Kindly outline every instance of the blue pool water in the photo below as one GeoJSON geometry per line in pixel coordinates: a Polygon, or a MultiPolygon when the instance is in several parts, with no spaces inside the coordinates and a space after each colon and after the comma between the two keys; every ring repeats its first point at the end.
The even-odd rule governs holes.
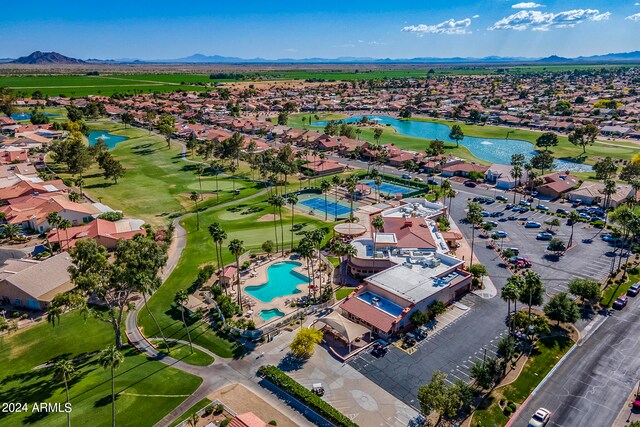
{"type": "Polygon", "coordinates": [[[400,306],[384,298],[374,294],[370,292],[365,292],[357,296],[357,298],[369,304],[394,317],[396,317],[402,313],[404,309],[400,306]]]}
{"type": "Polygon", "coordinates": [[[398,193],[405,194],[416,190],[410,188],[386,182],[382,182],[378,189],[374,181],[363,181],[363,183],[368,185],[384,194],[389,194],[393,195],[398,193]]]}
{"type": "MultiPolygon", "coordinates": [[[[487,162],[503,164],[510,164],[512,154],[520,153],[525,155],[528,160],[536,154],[534,145],[527,141],[511,139],[482,138],[466,136],[460,141],[460,145],[467,147],[474,156],[487,162]]],[[[422,138],[430,140],[437,139],[448,142],[454,142],[449,137],[450,128],[446,125],[438,123],[406,120],[401,120],[385,116],[366,116],[370,119],[385,125],[389,125],[402,134],[413,137],[422,138]]],[[[555,159],[556,170],[566,170],[579,172],[592,170],[591,166],[564,160],[555,159]]],[[[343,120],[350,123],[360,121],[363,116],[356,116],[343,120]]],[[[314,122],[313,126],[325,126],[327,122],[314,122]]],[[[509,131],[505,129],[505,135],[509,131]]]]}
{"type": "MultiPolygon", "coordinates": [[[[31,113],[26,112],[24,113],[15,113],[11,115],[12,119],[17,121],[30,120],[31,116],[31,113]]],[[[60,115],[58,114],[44,113],[44,116],[49,117],[56,117],[60,115]]]]}
{"type": "Polygon", "coordinates": [[[327,200],[325,205],[325,198],[315,197],[317,198],[312,198],[299,202],[302,205],[324,213],[326,212],[331,215],[339,216],[347,214],[351,211],[350,207],[335,203],[327,200]]]}
{"type": "Polygon", "coordinates": [[[260,311],[259,315],[263,320],[267,321],[272,319],[276,317],[283,317],[284,313],[277,309],[267,309],[269,310],[264,310],[260,311]]]}
{"type": "Polygon", "coordinates": [[[110,150],[115,147],[117,143],[127,140],[129,138],[125,137],[111,134],[106,131],[91,131],[88,136],[89,144],[91,147],[97,143],[98,139],[102,139],[107,145],[110,150]]]}
{"type": "Polygon", "coordinates": [[[263,302],[269,302],[278,297],[300,293],[303,292],[297,289],[297,285],[310,283],[310,278],[292,270],[302,264],[297,262],[287,261],[271,265],[267,270],[267,275],[268,279],[266,283],[256,286],[249,286],[245,288],[246,292],[263,302]]]}

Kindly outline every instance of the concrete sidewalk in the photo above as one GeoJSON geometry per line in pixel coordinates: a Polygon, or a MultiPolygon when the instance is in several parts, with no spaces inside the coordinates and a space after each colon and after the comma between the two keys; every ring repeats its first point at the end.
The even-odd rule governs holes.
{"type": "Polygon", "coordinates": [[[638,383],[636,383],[620,411],[620,412],[613,424],[612,427],[622,427],[626,426],[632,422],[640,422],[640,411],[633,409],[632,405],[635,400],[638,389],[638,383]]]}

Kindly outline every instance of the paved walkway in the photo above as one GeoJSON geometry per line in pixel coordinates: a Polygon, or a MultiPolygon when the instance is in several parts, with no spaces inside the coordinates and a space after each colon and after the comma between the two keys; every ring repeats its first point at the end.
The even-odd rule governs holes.
{"type": "Polygon", "coordinates": [[[627,426],[630,422],[640,422],[640,411],[633,409],[632,405],[635,400],[638,389],[638,384],[636,384],[625,402],[624,406],[622,407],[618,416],[611,427],[623,427],[627,426]]]}

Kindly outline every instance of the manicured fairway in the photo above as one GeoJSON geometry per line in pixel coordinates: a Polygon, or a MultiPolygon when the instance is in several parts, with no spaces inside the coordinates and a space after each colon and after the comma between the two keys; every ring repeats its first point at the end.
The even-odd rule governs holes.
{"type": "MultiPolygon", "coordinates": [[[[92,317],[85,318],[77,312],[62,315],[60,323],[54,327],[46,323],[40,323],[26,330],[0,338],[0,402],[24,402],[30,405],[37,402],[65,402],[65,394],[62,382],[54,379],[52,369],[44,364],[61,356],[73,360],[77,373],[70,382],[70,397],[73,408],[71,419],[72,425],[110,426],[110,399],[111,385],[110,372],[97,365],[96,353],[114,342],[110,325],[92,317]]],[[[117,413],[118,425],[135,426],[148,426],[159,420],[195,390],[200,383],[201,379],[140,355],[135,349],[123,350],[125,361],[116,372],[117,413]]],[[[54,426],[66,424],[66,414],[28,413],[0,414],[0,425],[19,425],[54,426]]]]}

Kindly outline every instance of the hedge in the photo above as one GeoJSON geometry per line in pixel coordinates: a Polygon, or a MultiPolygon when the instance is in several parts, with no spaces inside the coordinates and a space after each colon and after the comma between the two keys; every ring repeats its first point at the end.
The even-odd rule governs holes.
{"type": "Polygon", "coordinates": [[[258,374],[262,377],[308,406],[310,408],[333,424],[339,427],[358,427],[358,425],[352,421],[318,396],[303,386],[276,367],[271,365],[267,365],[259,367],[258,374]]]}

